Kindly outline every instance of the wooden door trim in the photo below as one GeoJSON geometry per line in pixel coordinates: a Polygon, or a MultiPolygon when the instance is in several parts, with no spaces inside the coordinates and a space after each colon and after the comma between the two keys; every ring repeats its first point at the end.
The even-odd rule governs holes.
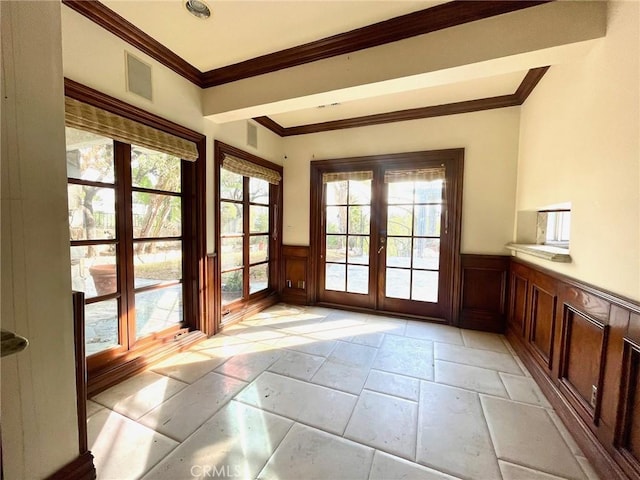
{"type": "MultiPolygon", "coordinates": [[[[462,211],[464,148],[409,152],[311,161],[310,173],[310,219],[321,219],[322,209],[322,172],[356,169],[375,169],[382,165],[392,168],[406,166],[419,161],[436,161],[446,165],[448,174],[446,192],[449,211],[447,222],[450,238],[450,247],[447,253],[448,260],[441,269],[446,274],[448,294],[444,301],[444,316],[448,323],[457,326],[459,322],[459,312],[461,261],[460,255],[462,211]]],[[[320,264],[319,260],[322,233],[318,222],[313,220],[310,223],[310,267],[312,283],[310,287],[309,300],[312,305],[318,302],[320,286],[318,280],[320,276],[320,264]]]]}

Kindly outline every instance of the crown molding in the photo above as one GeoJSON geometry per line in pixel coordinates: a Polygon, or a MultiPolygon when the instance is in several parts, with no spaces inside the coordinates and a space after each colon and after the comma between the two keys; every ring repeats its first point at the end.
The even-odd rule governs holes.
{"type": "MultiPolygon", "coordinates": [[[[491,17],[548,3],[554,0],[485,0],[456,0],[312,42],[209,71],[202,72],[118,14],[97,0],[62,0],[63,4],[79,13],[201,88],[206,88],[332,57],[491,17]]],[[[514,94],[365,116],[348,119],[291,127],[283,127],[269,117],[256,117],[255,121],[281,137],[448,115],[521,105],[538,83],[549,67],[543,67],[530,70],[514,94]]]]}
{"type": "Polygon", "coordinates": [[[550,67],[546,66],[532,69],[531,68],[523,80],[514,94],[517,98],[519,102],[519,105],[523,104],[545,74],[550,67]]]}
{"type": "Polygon", "coordinates": [[[97,0],[61,0],[64,5],[74,10],[185,78],[201,88],[207,88],[312,62],[373,47],[467,23],[548,3],[553,0],[458,0],[442,4],[308,43],[208,71],[202,72],[146,33],[97,0]]]}
{"type": "Polygon", "coordinates": [[[397,41],[467,23],[548,3],[550,0],[538,1],[519,0],[493,1],[461,0],[442,4],[426,9],[404,15],[308,43],[205,72],[201,75],[204,88],[210,87],[280,70],[397,41]]]}
{"type": "Polygon", "coordinates": [[[515,93],[505,95],[425,107],[397,111],[338,120],[290,127],[284,127],[268,117],[258,117],[253,120],[282,137],[368,126],[396,122],[458,114],[474,112],[522,105],[549,68],[548,66],[528,70],[515,93]]]}

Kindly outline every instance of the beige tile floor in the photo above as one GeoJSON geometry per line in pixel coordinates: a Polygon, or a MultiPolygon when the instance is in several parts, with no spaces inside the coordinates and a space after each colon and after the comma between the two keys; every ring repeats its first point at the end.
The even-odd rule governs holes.
{"type": "Polygon", "coordinates": [[[591,480],[598,478],[504,337],[421,322],[313,307],[299,307],[280,304],[238,324],[141,374],[95,396],[88,404],[88,430],[99,479],[182,479],[205,478],[369,480],[422,479],[591,480]]]}

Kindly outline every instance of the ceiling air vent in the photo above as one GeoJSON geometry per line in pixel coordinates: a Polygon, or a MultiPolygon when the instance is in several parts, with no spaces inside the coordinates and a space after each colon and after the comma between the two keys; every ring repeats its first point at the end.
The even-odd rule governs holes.
{"type": "Polygon", "coordinates": [[[151,65],[148,64],[135,57],[128,52],[125,52],[126,80],[127,91],[134,93],[148,100],[152,101],[152,90],[151,65]]]}
{"type": "Polygon", "coordinates": [[[251,122],[247,122],[247,145],[256,148],[258,148],[258,143],[257,126],[251,122]]]}

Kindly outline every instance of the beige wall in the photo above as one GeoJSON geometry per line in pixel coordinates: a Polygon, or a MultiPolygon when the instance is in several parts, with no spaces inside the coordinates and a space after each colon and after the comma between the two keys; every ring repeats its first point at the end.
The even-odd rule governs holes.
{"type": "Polygon", "coordinates": [[[463,204],[462,251],[466,253],[507,254],[503,246],[511,240],[513,229],[516,169],[518,146],[519,107],[382,125],[285,138],[284,201],[284,244],[309,245],[309,163],[313,160],[451,148],[465,148],[463,204]]]}
{"type": "Polygon", "coordinates": [[[574,262],[568,264],[558,264],[523,256],[527,260],[637,300],[640,296],[640,131],[639,114],[640,2],[610,2],[607,37],[599,41],[587,57],[582,60],[552,67],[522,108],[517,197],[517,210],[528,210],[562,202],[572,202],[572,220],[570,252],[574,262]]]}
{"type": "Polygon", "coordinates": [[[67,212],[63,88],[60,16],[60,2],[6,2],[0,3],[2,23],[2,184],[1,239],[2,301],[1,312],[2,326],[28,338],[31,344],[24,352],[2,359],[2,450],[5,479],[37,479],[46,477],[78,456],[74,347],[69,266],[69,240],[67,212]]]}

